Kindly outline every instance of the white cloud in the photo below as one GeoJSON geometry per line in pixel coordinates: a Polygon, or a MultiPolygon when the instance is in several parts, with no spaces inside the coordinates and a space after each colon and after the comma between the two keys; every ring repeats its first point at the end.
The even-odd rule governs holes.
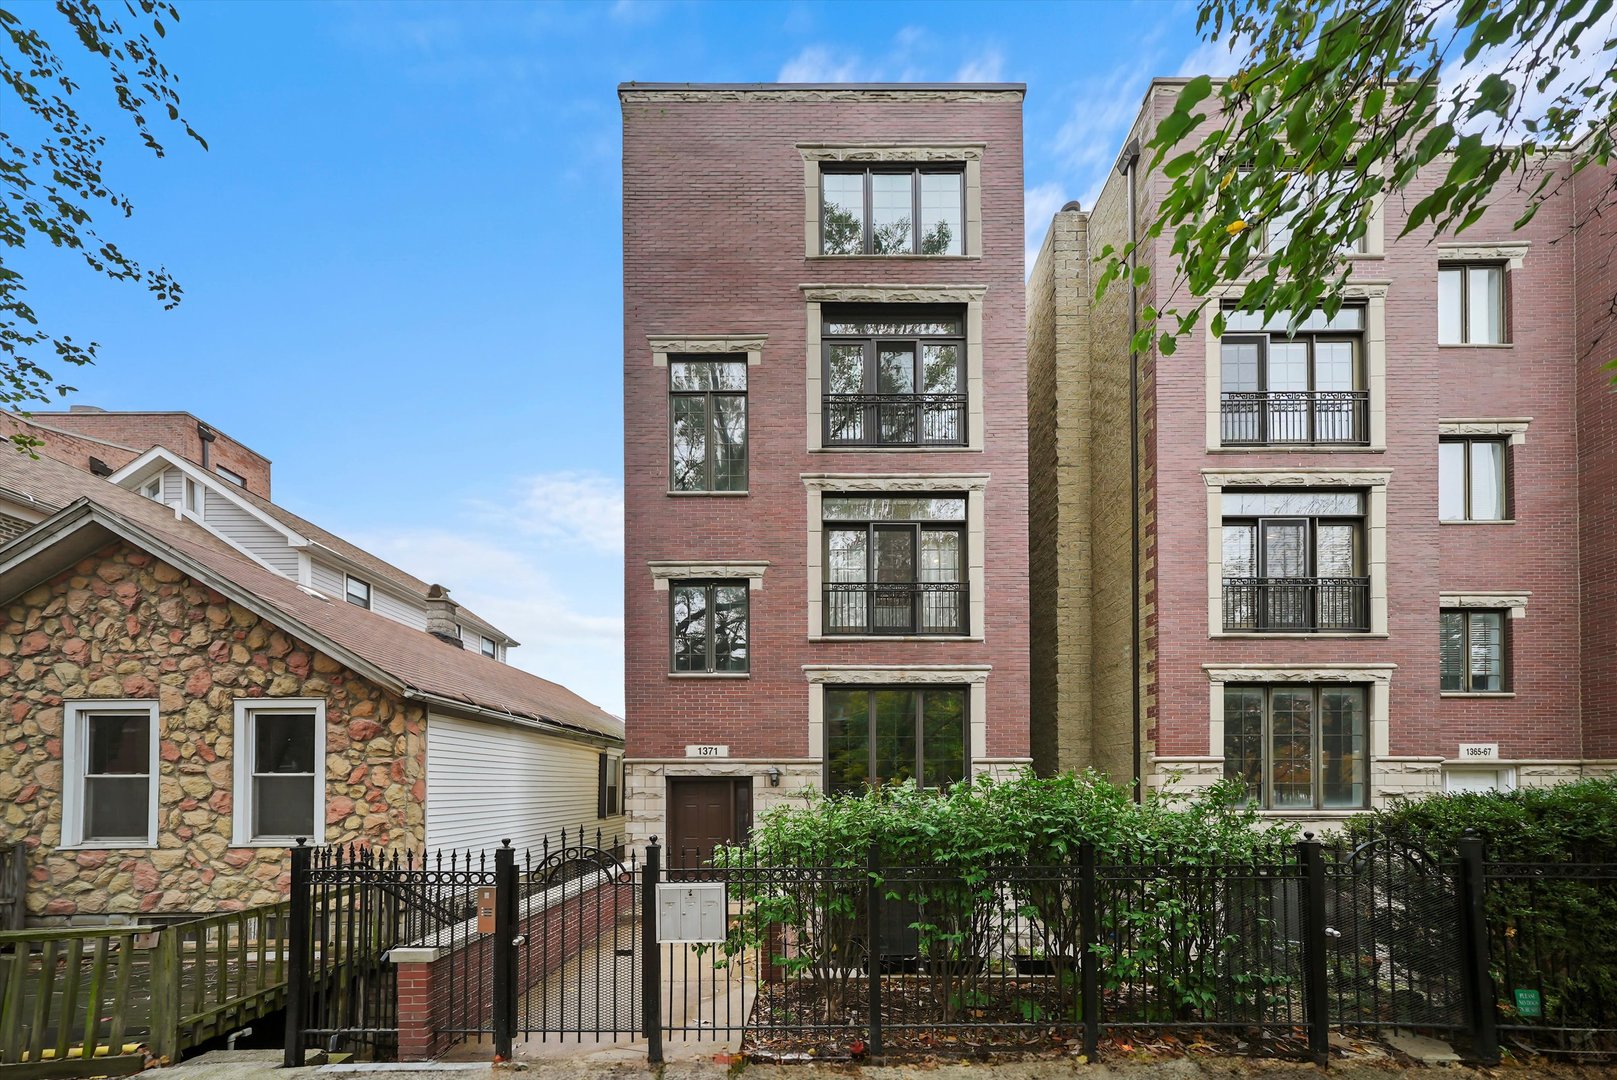
{"type": "Polygon", "coordinates": [[[1000,49],[991,46],[979,54],[968,59],[956,72],[954,80],[960,82],[1003,82],[1004,55],[1000,49]]]}
{"type": "Polygon", "coordinates": [[[527,477],[501,502],[476,501],[473,505],[483,519],[507,529],[563,547],[574,547],[605,555],[621,555],[623,548],[623,494],[621,480],[587,472],[564,472],[527,477]]]}
{"type": "Polygon", "coordinates": [[[661,15],[663,5],[654,0],[615,0],[608,12],[610,19],[615,23],[625,26],[645,25],[656,21],[661,15]]]}
{"type": "Polygon", "coordinates": [[[1105,79],[1091,81],[1077,90],[1072,113],[1056,135],[1051,148],[1067,170],[1085,208],[1093,205],[1121,146],[1122,141],[1138,112],[1149,82],[1140,72],[1151,70],[1149,65],[1132,64],[1114,69],[1105,79]]]}
{"type": "Polygon", "coordinates": [[[1041,247],[1045,235],[1053,216],[1068,200],[1063,186],[1057,182],[1048,182],[1025,190],[1024,199],[1025,267],[1030,274],[1041,247]]]}
{"type": "Polygon", "coordinates": [[[1178,69],[1177,75],[1181,77],[1191,77],[1204,74],[1217,78],[1223,78],[1235,73],[1249,50],[1245,43],[1238,40],[1229,41],[1213,40],[1203,42],[1188,54],[1178,69]]]}
{"type": "Polygon", "coordinates": [[[859,55],[834,50],[826,45],[808,45],[782,66],[776,78],[780,82],[818,83],[841,82],[878,81],[878,74],[875,69],[865,69],[859,55]]]}

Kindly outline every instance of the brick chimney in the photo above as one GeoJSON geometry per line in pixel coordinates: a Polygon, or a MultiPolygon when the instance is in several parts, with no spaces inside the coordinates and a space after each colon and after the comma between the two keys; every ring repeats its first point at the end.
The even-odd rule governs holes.
{"type": "Polygon", "coordinates": [[[442,585],[431,584],[427,593],[427,632],[440,640],[457,648],[464,648],[456,621],[459,606],[449,598],[449,590],[442,585]]]}

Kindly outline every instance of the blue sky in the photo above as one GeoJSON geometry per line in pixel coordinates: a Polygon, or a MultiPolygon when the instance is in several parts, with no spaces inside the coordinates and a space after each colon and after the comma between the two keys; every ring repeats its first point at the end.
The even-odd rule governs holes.
{"type": "MultiPolygon", "coordinates": [[[[7,259],[29,276],[35,308],[52,327],[101,342],[102,364],[73,374],[77,401],[113,409],[188,409],[273,459],[276,500],[436,582],[525,642],[511,659],[621,713],[621,268],[618,82],[641,81],[1026,81],[1026,171],[1030,252],[1059,205],[1096,192],[1150,77],[1223,66],[1196,37],[1189,0],[1057,4],[889,3],[181,3],[182,20],[163,44],[165,62],[180,76],[185,114],[211,144],[207,153],[171,137],[169,157],[155,161],[96,100],[107,84],[82,63],[84,108],[107,121],[109,177],[136,203],[131,221],[102,220],[105,234],[145,261],[167,265],[186,289],[183,305],[167,313],[139,289],[98,281],[71,259],[47,250],[7,259]]],[[[37,0],[21,12],[61,43],[63,20],[37,0]]]]}

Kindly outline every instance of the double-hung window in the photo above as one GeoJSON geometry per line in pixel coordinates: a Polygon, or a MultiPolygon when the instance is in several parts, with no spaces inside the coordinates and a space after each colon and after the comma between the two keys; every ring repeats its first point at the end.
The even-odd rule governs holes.
{"type": "Polygon", "coordinates": [[[320,844],[324,838],[325,703],[318,699],[257,699],[236,702],[234,832],[237,845],[282,844],[302,836],[320,844]]]}
{"type": "Polygon", "coordinates": [[[964,254],[965,185],[963,164],[918,166],[828,167],[821,171],[820,253],[826,255],[959,255],[964,254]]]}
{"type": "Polygon", "coordinates": [[[1369,440],[1369,397],[1364,358],[1365,307],[1346,304],[1333,318],[1316,309],[1294,331],[1289,328],[1290,313],[1264,314],[1225,310],[1226,329],[1220,340],[1221,378],[1221,440],[1223,445],[1366,445],[1369,440]]]}
{"type": "Polygon", "coordinates": [[[367,609],[371,608],[371,586],[367,581],[347,575],[345,585],[345,595],[348,603],[367,609]]]}
{"type": "Polygon", "coordinates": [[[66,706],[63,750],[66,767],[63,843],[69,846],[146,847],[157,843],[158,710],[155,702],[84,702],[71,702],[66,706]]]}
{"type": "Polygon", "coordinates": [[[960,308],[913,305],[898,307],[825,306],[822,325],[824,446],[964,446],[967,441],[967,406],[963,312],[960,308]]]}
{"type": "Polygon", "coordinates": [[[1227,631],[1292,632],[1361,632],[1369,630],[1369,580],[1365,573],[1364,534],[1364,492],[1313,489],[1294,491],[1224,489],[1222,499],[1223,630],[1227,631]]]}
{"type": "Polygon", "coordinates": [[[822,499],[824,588],[822,626],[825,634],[963,635],[968,632],[968,602],[965,495],[825,495],[822,499]]]}
{"type": "Polygon", "coordinates": [[[670,427],[670,487],[672,491],[745,492],[748,482],[747,455],[747,363],[745,357],[719,358],[696,356],[669,357],[670,427]]]}
{"type": "Polygon", "coordinates": [[[622,756],[603,752],[598,755],[598,818],[616,816],[620,811],[620,799],[622,779],[622,756]]]}
{"type": "Polygon", "coordinates": [[[1507,519],[1507,442],[1503,439],[1458,439],[1442,439],[1439,444],[1439,520],[1444,521],[1498,521],[1507,519]]]}
{"type": "Polygon", "coordinates": [[[488,637],[479,635],[479,648],[481,655],[490,658],[497,658],[498,649],[497,644],[494,640],[488,637]]]}
{"type": "Polygon", "coordinates": [[[1496,263],[1444,264],[1438,270],[1438,343],[1442,345],[1473,344],[1501,344],[1507,341],[1505,264],[1496,263]]]}
{"type": "Polygon", "coordinates": [[[1440,690],[1446,692],[1477,693],[1499,693],[1507,690],[1506,671],[1505,612],[1500,610],[1451,609],[1441,611],[1440,650],[1440,690]]]}
{"type": "Polygon", "coordinates": [[[1224,690],[1225,776],[1244,783],[1246,799],[1263,808],[1279,810],[1354,809],[1367,805],[1367,765],[1368,687],[1356,685],[1330,686],[1229,684],[1224,690]]]}
{"type": "Polygon", "coordinates": [[[670,583],[671,623],[671,671],[678,673],[738,674],[747,672],[749,663],[749,581],[744,580],[676,581],[670,583]]]}
{"type": "Polygon", "coordinates": [[[827,686],[824,691],[825,748],[828,792],[847,792],[911,779],[924,788],[943,788],[967,777],[967,688],[956,686],[883,688],[827,686]]]}

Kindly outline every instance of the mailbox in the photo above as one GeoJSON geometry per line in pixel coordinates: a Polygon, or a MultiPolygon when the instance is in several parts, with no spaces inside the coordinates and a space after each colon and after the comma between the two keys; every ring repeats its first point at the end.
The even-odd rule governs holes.
{"type": "Polygon", "coordinates": [[[495,932],[495,914],[497,890],[493,887],[481,887],[477,890],[476,911],[476,929],[479,934],[491,934],[495,932]]]}
{"type": "Polygon", "coordinates": [[[727,903],[725,883],[659,883],[658,888],[657,937],[660,942],[719,942],[725,938],[727,903]]]}

